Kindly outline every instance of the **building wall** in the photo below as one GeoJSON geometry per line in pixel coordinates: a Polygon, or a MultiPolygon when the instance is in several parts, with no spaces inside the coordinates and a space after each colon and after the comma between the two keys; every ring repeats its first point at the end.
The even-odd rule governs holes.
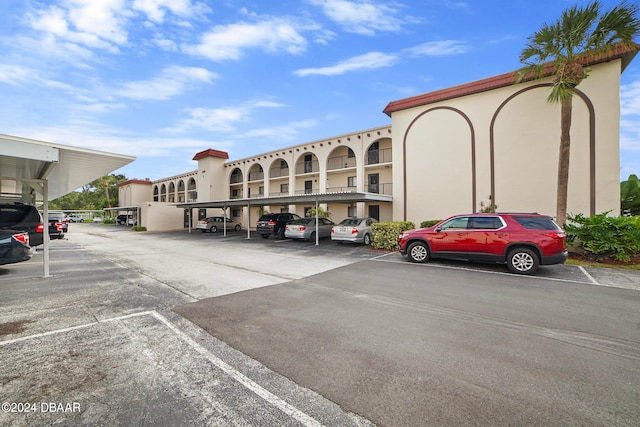
{"type": "MultiPolygon", "coordinates": [[[[407,219],[417,224],[424,220],[444,218],[454,214],[479,211],[481,201],[485,206],[494,201],[498,211],[534,211],[555,216],[558,151],[560,136],[560,107],[547,102],[550,78],[501,88],[398,111],[392,113],[394,166],[393,171],[394,196],[393,215],[395,220],[407,219]]],[[[595,173],[595,213],[612,210],[615,215],[619,212],[619,84],[621,60],[591,66],[590,76],[577,88],[585,95],[574,99],[568,205],[570,213],[590,214],[592,171],[595,173]],[[590,168],[590,140],[592,134],[595,140],[595,171],[590,168]],[[590,104],[596,111],[589,113],[590,104]]]]}
{"type": "MultiPolygon", "coordinates": [[[[141,211],[141,218],[140,225],[145,226],[148,231],[159,231],[178,230],[183,229],[184,213],[184,209],[178,209],[173,205],[164,203],[148,201],[140,205],[141,211]]],[[[196,220],[193,224],[195,225],[196,220]]]]}

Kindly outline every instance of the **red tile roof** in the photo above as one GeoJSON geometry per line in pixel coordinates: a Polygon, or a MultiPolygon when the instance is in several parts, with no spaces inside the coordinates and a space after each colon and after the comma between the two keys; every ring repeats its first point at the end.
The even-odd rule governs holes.
{"type": "Polygon", "coordinates": [[[196,154],[192,160],[199,160],[206,157],[216,157],[224,159],[228,159],[229,157],[227,152],[211,149],[207,149],[196,154]]]}
{"type": "MultiPolygon", "coordinates": [[[[512,85],[516,83],[517,75],[517,71],[514,71],[480,80],[403,99],[390,102],[383,111],[391,117],[391,113],[415,107],[429,104],[445,100],[474,94],[512,85]]],[[[596,56],[584,61],[586,67],[588,66],[621,58],[623,58],[623,70],[638,52],[640,45],[636,45],[635,47],[619,48],[607,55],[596,56]]],[[[545,76],[551,75],[553,70],[551,66],[545,71],[545,76]]],[[[533,80],[533,78],[527,78],[524,80],[533,80]]]]}
{"type": "Polygon", "coordinates": [[[124,186],[130,184],[143,184],[150,185],[152,184],[150,180],[130,179],[131,180],[124,181],[117,184],[118,187],[124,186]]]}

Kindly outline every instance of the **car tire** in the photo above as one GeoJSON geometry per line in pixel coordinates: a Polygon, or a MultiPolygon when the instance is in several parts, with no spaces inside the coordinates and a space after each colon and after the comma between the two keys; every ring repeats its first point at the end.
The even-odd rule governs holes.
{"type": "Polygon", "coordinates": [[[214,233],[218,232],[217,231],[217,227],[215,226],[213,226],[209,228],[209,232],[214,233]]]}
{"type": "Polygon", "coordinates": [[[371,243],[371,238],[369,234],[368,233],[364,235],[363,240],[363,244],[367,246],[369,246],[371,243]]]}
{"type": "Polygon", "coordinates": [[[424,263],[428,261],[430,257],[429,249],[425,243],[421,242],[415,242],[410,244],[407,250],[407,253],[410,260],[415,263],[424,263]]]}
{"type": "Polygon", "coordinates": [[[507,266],[512,273],[527,275],[532,274],[538,269],[539,263],[538,256],[534,250],[522,247],[523,248],[517,248],[510,251],[507,256],[507,266]]]}
{"type": "Polygon", "coordinates": [[[314,232],[313,231],[310,235],[309,239],[307,239],[307,241],[311,241],[315,242],[316,240],[316,233],[314,232]]]}
{"type": "Polygon", "coordinates": [[[240,231],[241,229],[241,225],[239,224],[237,224],[234,228],[235,231],[240,231]]]}

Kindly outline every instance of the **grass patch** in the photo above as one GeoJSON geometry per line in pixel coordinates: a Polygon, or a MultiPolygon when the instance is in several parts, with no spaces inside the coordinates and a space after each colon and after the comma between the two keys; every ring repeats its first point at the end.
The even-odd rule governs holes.
{"type": "Polygon", "coordinates": [[[570,265],[574,265],[586,267],[605,268],[619,269],[640,271],[640,264],[628,263],[599,262],[591,261],[581,259],[569,258],[564,264],[570,265]]]}

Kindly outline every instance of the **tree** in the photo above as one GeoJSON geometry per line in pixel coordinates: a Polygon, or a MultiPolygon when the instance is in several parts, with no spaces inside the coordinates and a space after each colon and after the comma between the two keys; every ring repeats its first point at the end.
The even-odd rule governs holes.
{"type": "Polygon", "coordinates": [[[632,174],[626,181],[621,182],[621,211],[622,215],[640,215],[640,181],[636,175],[632,174]]]}
{"type": "Polygon", "coordinates": [[[117,184],[128,179],[123,175],[119,174],[117,175],[111,174],[97,179],[85,185],[78,190],[56,199],[50,202],[50,209],[61,210],[97,210],[118,205],[118,191],[117,184]]]}
{"type": "Polygon", "coordinates": [[[572,116],[572,100],[576,87],[588,76],[584,64],[586,59],[596,56],[609,56],[618,49],[636,47],[634,40],[640,30],[640,21],[637,17],[638,5],[623,2],[608,11],[603,12],[600,1],[595,1],[584,7],[574,6],[565,10],[554,24],[544,24],[541,29],[528,38],[528,43],[521,53],[520,60],[525,66],[518,72],[518,82],[528,78],[539,78],[548,74],[549,70],[554,78],[547,101],[561,106],[561,129],[558,164],[556,219],[562,226],[566,221],[570,149],[570,132],[572,116]]]}

